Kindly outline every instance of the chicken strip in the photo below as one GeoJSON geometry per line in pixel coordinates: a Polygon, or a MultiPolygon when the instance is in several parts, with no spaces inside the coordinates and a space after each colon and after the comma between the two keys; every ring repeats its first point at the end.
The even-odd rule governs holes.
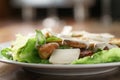
{"type": "Polygon", "coordinates": [[[64,44],[70,46],[70,47],[79,48],[86,48],[88,46],[86,44],[82,43],[76,41],[64,40],[64,44]]]}
{"type": "Polygon", "coordinates": [[[45,44],[38,48],[38,50],[40,58],[45,59],[46,59],[51,55],[53,51],[59,47],[59,44],[57,43],[49,43],[45,44]]]}
{"type": "Polygon", "coordinates": [[[84,50],[86,49],[81,49],[80,58],[83,58],[84,57],[93,55],[93,51],[91,50],[86,50],[88,49],[84,50]]]}

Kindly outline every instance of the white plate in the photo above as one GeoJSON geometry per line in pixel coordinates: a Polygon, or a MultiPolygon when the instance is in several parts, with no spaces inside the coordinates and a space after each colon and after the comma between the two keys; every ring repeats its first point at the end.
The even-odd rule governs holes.
{"type": "MultiPolygon", "coordinates": [[[[19,62],[10,60],[2,59],[4,58],[0,57],[0,62],[2,62],[10,64],[18,65],[23,67],[23,69],[34,73],[46,74],[55,75],[89,75],[102,74],[109,73],[114,71],[118,69],[120,65],[120,62],[109,63],[93,64],[87,64],[71,65],[63,65],[53,64],[55,65],[51,64],[43,64],[27,63],[19,62]]],[[[0,44],[0,48],[4,48],[10,46],[10,44],[11,43],[8,42],[0,44]]]]}

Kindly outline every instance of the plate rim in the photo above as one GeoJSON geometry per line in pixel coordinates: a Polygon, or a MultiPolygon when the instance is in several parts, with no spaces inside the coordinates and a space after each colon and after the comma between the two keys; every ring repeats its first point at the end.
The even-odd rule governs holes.
{"type": "Polygon", "coordinates": [[[66,69],[73,68],[96,68],[109,67],[119,67],[120,66],[120,62],[104,63],[96,64],[74,64],[76,65],[68,64],[44,64],[38,63],[40,64],[36,63],[29,63],[19,62],[11,60],[4,59],[0,59],[0,62],[3,62],[4,63],[17,65],[27,67],[31,67],[40,68],[38,67],[43,68],[68,68],[66,69]]]}

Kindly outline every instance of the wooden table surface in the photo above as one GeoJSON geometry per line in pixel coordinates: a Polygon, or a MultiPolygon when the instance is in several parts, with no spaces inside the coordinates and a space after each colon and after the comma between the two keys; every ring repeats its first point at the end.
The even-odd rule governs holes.
{"type": "MultiPolygon", "coordinates": [[[[80,76],[57,76],[45,75],[41,75],[37,76],[34,74],[25,72],[21,67],[13,65],[2,63],[0,63],[0,80],[60,80],[64,79],[63,80],[67,79],[72,80],[80,80],[83,78],[80,76]]],[[[34,32],[35,29],[41,29],[43,28],[40,22],[29,23],[27,22],[18,22],[12,21],[14,22],[7,21],[9,22],[0,22],[0,43],[13,40],[15,39],[15,34],[18,33],[27,34],[31,32],[34,32]]],[[[120,37],[120,23],[116,22],[118,23],[109,24],[111,25],[106,25],[106,26],[98,22],[94,22],[90,21],[78,24],[73,23],[73,22],[70,21],[65,24],[64,25],[69,25],[73,26],[73,29],[76,30],[85,30],[91,32],[99,33],[104,32],[108,32],[115,35],[115,36],[120,37]]],[[[98,77],[86,78],[83,79],[85,80],[102,80],[100,79],[105,80],[120,80],[120,72],[119,69],[116,73],[102,77],[103,76],[98,77]]],[[[58,25],[60,26],[54,26],[56,27],[52,28],[54,32],[55,31],[58,32],[62,30],[63,27],[63,24],[58,25]]]]}

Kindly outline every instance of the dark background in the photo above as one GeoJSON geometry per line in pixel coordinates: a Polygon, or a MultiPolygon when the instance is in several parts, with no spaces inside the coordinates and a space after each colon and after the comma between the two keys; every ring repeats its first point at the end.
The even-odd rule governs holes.
{"type": "MultiPolygon", "coordinates": [[[[10,1],[11,0],[0,0],[0,19],[12,19],[10,18],[15,19],[21,19],[21,8],[15,8],[11,6],[10,1]]],[[[89,8],[89,18],[96,19],[98,19],[99,20],[102,15],[102,11],[101,7],[102,9],[101,3],[102,5],[101,1],[103,0],[96,0],[94,5],[90,7],[89,8]]],[[[119,10],[120,6],[120,0],[111,0],[110,11],[110,15],[114,21],[119,21],[120,19],[120,8],[119,10]]],[[[74,13],[73,12],[73,7],[69,8],[57,8],[57,12],[59,17],[62,18],[73,18],[74,13]]],[[[47,8],[36,8],[36,18],[34,19],[42,19],[46,17],[47,15],[47,8]]]]}

